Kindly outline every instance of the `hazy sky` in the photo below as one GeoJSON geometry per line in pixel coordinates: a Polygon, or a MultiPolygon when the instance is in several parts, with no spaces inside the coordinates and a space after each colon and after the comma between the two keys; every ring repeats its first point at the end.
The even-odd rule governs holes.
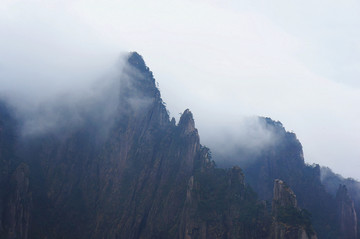
{"type": "Polygon", "coordinates": [[[159,84],[162,95],[172,115],[176,117],[186,108],[191,108],[204,145],[210,143],[210,138],[216,136],[215,132],[224,125],[234,126],[240,124],[242,117],[252,115],[268,116],[283,123],[287,130],[294,131],[303,145],[306,162],[329,166],[336,172],[359,179],[360,157],[360,2],[356,0],[292,1],[281,0],[267,1],[224,0],[220,1],[157,0],[107,1],[68,1],[2,0],[0,6],[0,91],[16,96],[24,93],[40,101],[57,92],[82,88],[84,83],[98,78],[114,65],[121,52],[136,51],[142,54],[159,84]]]}

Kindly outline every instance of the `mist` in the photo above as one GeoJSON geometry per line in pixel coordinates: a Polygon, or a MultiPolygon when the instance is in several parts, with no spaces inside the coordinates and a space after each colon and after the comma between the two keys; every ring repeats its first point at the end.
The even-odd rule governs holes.
{"type": "MultiPolygon", "coordinates": [[[[47,3],[38,0],[16,1],[4,0],[0,6],[0,94],[11,100],[23,112],[43,108],[43,120],[36,119],[36,113],[27,124],[29,128],[41,130],[47,119],[55,118],[52,122],[56,122],[56,115],[64,104],[83,112],[94,103],[72,103],[77,102],[88,102],[97,97],[95,92],[91,90],[96,81],[101,82],[113,70],[121,52],[139,51],[154,74],[171,115],[177,119],[186,107],[192,110],[202,142],[214,151],[230,151],[239,146],[253,153],[273,140],[272,134],[250,120],[260,115],[281,121],[286,129],[295,132],[304,148],[305,162],[326,165],[345,176],[358,177],[360,152],[358,145],[360,126],[356,119],[360,116],[358,104],[360,94],[357,80],[359,76],[359,38],[358,29],[360,20],[358,14],[359,4],[355,1],[340,3],[334,1],[317,3],[306,1],[300,4],[279,0],[274,4],[261,1],[174,1],[170,3],[162,0],[153,2],[140,1],[128,2],[108,1],[100,3],[95,1],[54,1],[47,3]],[[231,139],[235,142],[232,146],[219,139],[231,139]],[[64,101],[57,107],[44,106],[44,102],[53,105],[64,101]]],[[[83,120],[75,114],[71,122],[78,124],[83,120]]],[[[133,105],[142,104],[135,99],[133,105]]]]}
{"type": "MultiPolygon", "coordinates": [[[[96,127],[98,138],[105,138],[114,121],[116,116],[121,110],[119,107],[119,96],[122,82],[126,82],[129,78],[128,75],[131,70],[125,62],[126,58],[128,54],[119,55],[118,59],[102,69],[100,68],[86,70],[83,74],[78,71],[74,72],[70,70],[64,75],[73,81],[68,81],[58,75],[63,73],[59,70],[45,68],[46,74],[48,80],[36,78],[36,75],[18,75],[17,86],[7,85],[9,88],[0,92],[0,99],[8,104],[12,109],[19,124],[21,136],[27,138],[49,133],[62,134],[65,129],[75,130],[85,126],[94,128],[96,127]],[[33,87],[29,90],[26,83],[21,84],[27,80],[31,81],[33,87]],[[52,85],[53,81],[60,80],[57,88],[52,85]],[[86,78],[90,71],[91,77],[86,78]]],[[[12,76],[9,72],[6,77],[12,76]]]]}
{"type": "Polygon", "coordinates": [[[265,150],[280,143],[280,137],[275,129],[267,124],[265,120],[257,116],[241,116],[232,121],[229,119],[221,124],[213,125],[214,121],[209,119],[208,125],[204,126],[207,130],[200,131],[200,136],[202,140],[211,150],[213,158],[219,167],[230,167],[233,165],[244,165],[253,163],[256,157],[260,155],[265,150]]]}
{"type": "MultiPolygon", "coordinates": [[[[21,59],[26,57],[30,54],[35,54],[36,48],[32,48],[19,56],[20,61],[10,61],[3,65],[5,70],[1,73],[4,84],[0,92],[0,98],[8,103],[14,109],[17,118],[21,123],[21,136],[27,138],[50,133],[61,134],[63,130],[74,130],[84,127],[97,127],[98,138],[106,138],[115,118],[125,110],[119,108],[120,93],[122,86],[134,93],[126,100],[133,111],[142,111],[151,103],[151,99],[141,96],[132,86],[132,80],[143,76],[127,64],[128,53],[122,52],[116,57],[91,59],[81,55],[77,55],[77,61],[71,62],[71,66],[65,59],[65,55],[55,49],[51,49],[52,53],[45,58],[41,56],[34,57],[30,63],[25,66],[21,65],[21,59]],[[26,70],[15,71],[15,68],[26,70]]],[[[219,166],[229,166],[249,161],[269,147],[277,144],[278,137],[272,128],[267,127],[266,123],[257,116],[248,116],[242,115],[235,118],[219,118],[215,115],[201,124],[202,131],[200,136],[202,140],[213,152],[213,158],[219,166]],[[234,158],[234,155],[241,155],[241,157],[234,158]],[[221,122],[214,127],[216,121],[221,122]]],[[[100,52],[94,55],[102,55],[100,52]]]]}

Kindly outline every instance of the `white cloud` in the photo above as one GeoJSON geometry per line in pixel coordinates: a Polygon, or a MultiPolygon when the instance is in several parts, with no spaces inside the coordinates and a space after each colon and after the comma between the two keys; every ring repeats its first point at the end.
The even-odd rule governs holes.
{"type": "MultiPolygon", "coordinates": [[[[41,1],[34,1],[4,1],[0,7],[0,61],[2,90],[15,88],[21,83],[26,90],[32,89],[36,92],[50,88],[52,93],[61,88],[81,87],[85,80],[103,71],[107,65],[111,65],[120,51],[137,51],[142,54],[160,84],[163,97],[174,117],[188,107],[192,110],[201,135],[207,136],[207,132],[223,123],[231,127],[245,115],[264,115],[282,121],[286,128],[295,131],[303,144],[306,161],[327,165],[346,176],[358,177],[360,150],[358,146],[360,127],[358,102],[360,102],[359,73],[360,62],[359,3],[353,0],[343,2],[333,1],[313,1],[291,2],[283,0],[269,1],[166,1],[162,0],[148,1],[41,1]]],[[[206,145],[209,138],[203,136],[202,140],[206,145]]]]}

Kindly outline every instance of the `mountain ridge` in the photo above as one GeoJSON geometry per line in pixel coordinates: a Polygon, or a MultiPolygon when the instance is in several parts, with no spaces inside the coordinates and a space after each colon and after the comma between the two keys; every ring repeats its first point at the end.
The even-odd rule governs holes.
{"type": "MultiPolygon", "coordinates": [[[[75,127],[71,124],[63,126],[60,131],[47,131],[23,138],[19,134],[21,123],[17,125],[8,108],[0,104],[0,139],[1,185],[11,185],[1,192],[0,209],[0,238],[194,238],[287,238],[286,234],[278,236],[273,234],[275,217],[265,200],[272,200],[275,179],[279,178],[287,182],[297,196],[300,207],[312,209],[320,204],[310,204],[313,199],[319,203],[319,198],[327,200],[332,204],[324,208],[335,212],[328,218],[337,221],[336,200],[327,194],[320,181],[320,168],[305,166],[301,146],[295,134],[286,132],[281,123],[263,117],[264,122],[279,134],[281,142],[261,154],[255,165],[242,169],[236,166],[226,169],[218,168],[211,156],[210,150],[202,145],[191,111],[186,109],[177,124],[171,119],[158,90],[152,73],[139,53],[131,52],[127,60],[127,64],[120,79],[120,86],[115,97],[117,101],[113,108],[114,112],[110,121],[97,122],[96,118],[83,117],[84,121],[75,127]],[[321,192],[306,200],[304,195],[316,191],[321,192]],[[106,133],[100,137],[98,133],[106,129],[106,133]],[[111,122],[104,128],[102,122],[111,122]],[[259,199],[252,188],[259,194],[259,199]]],[[[324,228],[339,224],[319,217],[326,215],[322,211],[315,213],[314,230],[324,238],[336,238],[338,231],[331,231],[329,235],[324,234],[324,228]]],[[[298,214],[301,224],[283,224],[292,229],[302,228],[307,215],[298,214]]],[[[94,114],[100,114],[108,102],[102,102],[94,114]]],[[[301,238],[311,237],[302,233],[301,238]]]]}

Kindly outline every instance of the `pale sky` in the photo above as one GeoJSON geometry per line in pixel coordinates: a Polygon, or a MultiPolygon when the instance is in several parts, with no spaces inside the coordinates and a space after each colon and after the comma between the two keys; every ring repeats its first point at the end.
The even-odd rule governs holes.
{"type": "Polygon", "coordinates": [[[297,1],[276,0],[272,1],[211,0],[109,1],[68,1],[2,0],[0,6],[0,91],[15,94],[21,91],[41,100],[60,90],[81,88],[84,83],[105,73],[107,69],[112,67],[122,52],[136,51],[140,53],[154,74],[171,115],[177,118],[179,113],[188,107],[193,112],[202,143],[211,145],[211,140],[221,128],[229,131],[241,122],[242,117],[255,115],[266,116],[281,121],[287,130],[295,132],[303,145],[306,162],[328,166],[338,173],[359,179],[360,163],[360,33],[360,2],[355,0],[297,1]]]}

